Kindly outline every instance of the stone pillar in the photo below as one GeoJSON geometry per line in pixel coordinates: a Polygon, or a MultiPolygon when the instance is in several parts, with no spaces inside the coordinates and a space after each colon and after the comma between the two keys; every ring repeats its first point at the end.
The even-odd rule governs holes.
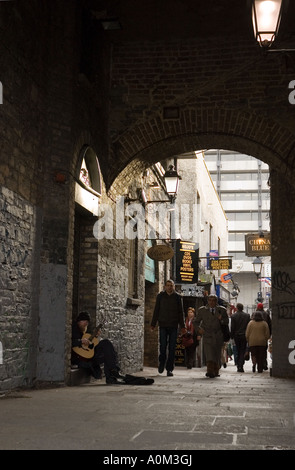
{"type": "Polygon", "coordinates": [[[271,208],[272,266],[272,341],[273,368],[272,375],[278,377],[295,378],[294,344],[295,342],[295,214],[294,210],[295,204],[295,188],[290,186],[287,182],[285,176],[276,172],[271,172],[271,208]]]}

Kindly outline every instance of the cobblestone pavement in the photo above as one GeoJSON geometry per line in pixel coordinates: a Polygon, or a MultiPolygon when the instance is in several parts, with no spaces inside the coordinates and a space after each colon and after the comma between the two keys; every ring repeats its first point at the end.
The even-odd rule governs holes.
{"type": "Polygon", "coordinates": [[[220,378],[210,379],[205,377],[205,368],[194,368],[190,370],[180,367],[175,368],[173,377],[167,377],[164,373],[160,375],[156,369],[147,368],[136,374],[154,378],[154,384],[148,386],[108,385],[102,380],[75,387],[65,387],[13,392],[0,397],[0,449],[51,450],[87,449],[92,450],[167,450],[182,451],[207,450],[295,450],[295,381],[270,377],[269,372],[252,373],[250,360],[245,366],[245,373],[237,373],[234,364],[230,361],[226,369],[222,368],[220,378]]]}

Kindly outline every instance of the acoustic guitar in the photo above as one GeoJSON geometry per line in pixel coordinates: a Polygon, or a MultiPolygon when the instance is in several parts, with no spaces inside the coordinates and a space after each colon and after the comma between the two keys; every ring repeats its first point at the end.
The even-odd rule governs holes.
{"type": "Polygon", "coordinates": [[[93,334],[84,333],[81,339],[88,339],[89,343],[88,345],[82,344],[80,345],[82,346],[76,346],[72,348],[74,352],[84,359],[91,359],[94,355],[94,349],[96,345],[97,345],[99,341],[97,336],[99,331],[102,327],[102,324],[99,324],[95,329],[93,334]]]}

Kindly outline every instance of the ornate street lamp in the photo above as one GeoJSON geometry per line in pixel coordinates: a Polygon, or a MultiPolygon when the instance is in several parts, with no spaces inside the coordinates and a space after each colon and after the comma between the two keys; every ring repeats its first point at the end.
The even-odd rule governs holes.
{"type": "Polygon", "coordinates": [[[178,190],[179,184],[179,182],[181,178],[178,174],[174,166],[170,165],[167,171],[165,172],[164,177],[166,188],[168,195],[172,201],[176,198],[178,190]]]}
{"type": "Polygon", "coordinates": [[[280,24],[282,7],[283,0],[252,0],[252,18],[255,37],[259,43],[261,47],[268,48],[271,46],[277,35],[280,24]]]}
{"type": "Polygon", "coordinates": [[[256,257],[252,263],[254,272],[256,275],[258,280],[260,276],[259,287],[259,292],[258,292],[256,301],[258,302],[262,302],[263,300],[261,286],[262,286],[261,279],[261,274],[262,270],[263,262],[259,257],[256,257]]]}
{"type": "Polygon", "coordinates": [[[263,261],[258,257],[256,257],[252,263],[254,272],[256,274],[257,278],[258,279],[261,274],[262,270],[263,261]]]}

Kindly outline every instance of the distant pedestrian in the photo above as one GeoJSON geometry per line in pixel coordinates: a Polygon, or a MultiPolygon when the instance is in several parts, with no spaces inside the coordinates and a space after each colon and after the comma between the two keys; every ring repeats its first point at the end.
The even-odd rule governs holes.
{"type": "Polygon", "coordinates": [[[224,344],[224,339],[221,327],[221,324],[228,325],[229,319],[225,307],[221,306],[217,304],[217,296],[212,294],[208,295],[208,304],[199,308],[194,323],[195,330],[203,336],[203,343],[207,369],[206,376],[211,378],[218,377],[221,364],[221,351],[224,344]]]}
{"type": "Polygon", "coordinates": [[[270,337],[270,333],[269,328],[266,321],[263,320],[262,311],[256,311],[253,316],[253,319],[248,323],[246,331],[246,338],[248,342],[250,350],[253,367],[252,368],[254,373],[256,369],[256,364],[259,373],[263,372],[265,357],[265,351],[267,347],[268,341],[270,337]]]}
{"type": "Polygon", "coordinates": [[[195,318],[195,310],[193,307],[189,307],[187,311],[187,316],[185,321],[185,325],[186,333],[182,337],[182,343],[185,348],[185,362],[188,369],[192,369],[195,359],[196,353],[196,349],[199,344],[200,335],[198,336],[194,329],[193,322],[195,318]]]}
{"type": "Polygon", "coordinates": [[[247,348],[247,340],[245,335],[247,326],[250,321],[250,314],[243,312],[243,304],[239,303],[237,305],[237,310],[231,317],[231,337],[234,341],[237,349],[237,372],[244,372],[245,353],[247,348]]]}
{"type": "Polygon", "coordinates": [[[153,316],[151,323],[151,329],[154,330],[157,322],[159,326],[159,334],[160,350],[158,372],[162,373],[166,365],[167,377],[173,376],[175,353],[179,326],[182,330],[182,334],[185,332],[184,315],[181,295],[176,292],[174,281],[170,280],[167,280],[164,287],[164,291],[160,292],[157,296],[153,316]],[[168,358],[167,355],[167,346],[168,348],[168,358]]]}
{"type": "MultiPolygon", "coordinates": [[[[257,311],[261,311],[263,318],[263,320],[267,322],[269,328],[270,334],[270,338],[272,334],[272,321],[269,312],[265,311],[264,308],[263,303],[258,303],[257,306],[257,311]]],[[[266,345],[265,353],[264,364],[263,368],[265,369],[263,370],[268,370],[267,351],[267,347],[266,345]]]]}

